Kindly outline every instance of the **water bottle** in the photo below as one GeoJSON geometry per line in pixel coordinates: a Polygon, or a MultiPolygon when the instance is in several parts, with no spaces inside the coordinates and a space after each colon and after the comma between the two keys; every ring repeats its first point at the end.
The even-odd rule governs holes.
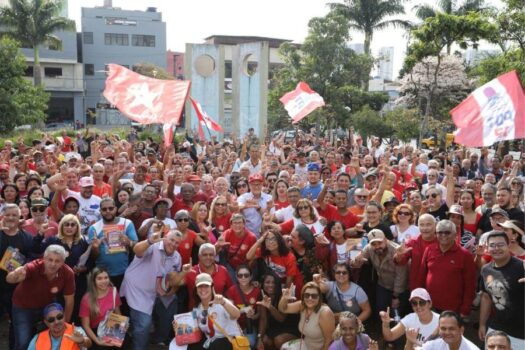
{"type": "Polygon", "coordinates": [[[397,308],[395,308],[394,310],[393,308],[394,317],[394,321],[396,324],[400,322],[401,318],[399,312],[397,308]]]}

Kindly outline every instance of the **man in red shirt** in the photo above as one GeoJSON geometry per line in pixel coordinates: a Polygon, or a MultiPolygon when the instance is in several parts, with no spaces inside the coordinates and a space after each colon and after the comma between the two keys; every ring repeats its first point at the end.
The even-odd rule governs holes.
{"type": "Polygon", "coordinates": [[[349,233],[348,230],[354,227],[361,220],[357,216],[352,213],[347,207],[348,195],[348,191],[340,189],[335,192],[335,205],[327,204],[324,199],[329,186],[330,188],[333,180],[329,179],[326,184],[321,191],[318,199],[319,207],[320,207],[319,214],[327,219],[328,222],[337,221],[341,221],[345,229],[345,232],[349,233]]]}
{"type": "Polygon", "coordinates": [[[215,263],[215,259],[216,253],[214,245],[210,243],[204,243],[199,248],[199,262],[190,269],[189,266],[184,265],[182,271],[175,276],[170,285],[179,286],[185,285],[189,296],[188,304],[187,302],[190,311],[195,306],[194,293],[196,276],[201,273],[207,273],[212,277],[215,293],[224,295],[226,292],[233,284],[232,280],[227,270],[224,266],[215,263]]]}
{"type": "Polygon", "coordinates": [[[65,264],[66,252],[62,246],[56,245],[49,245],[44,253],[44,258],[35,260],[10,272],[6,278],[7,283],[18,284],[14,292],[12,300],[13,304],[12,315],[15,343],[14,350],[26,350],[32,337],[33,325],[41,319],[41,314],[44,307],[54,301],[59,295],[63,295],[65,303],[64,317],[66,322],[70,321],[74,305],[75,279],[73,270],[65,264]]]}
{"type": "Polygon", "coordinates": [[[416,239],[412,239],[407,242],[402,244],[396,251],[394,259],[397,264],[406,265],[410,259],[411,263],[409,269],[409,287],[411,291],[417,288],[422,258],[427,247],[431,245],[437,245],[437,241],[435,232],[436,228],[436,220],[431,214],[424,214],[419,217],[418,226],[421,234],[416,239]]]}
{"type": "Polygon", "coordinates": [[[107,183],[104,180],[105,169],[103,164],[97,163],[93,165],[92,171],[94,183],[93,194],[101,198],[108,197],[112,197],[112,187],[107,183]]]}
{"type": "Polygon", "coordinates": [[[474,298],[476,283],[476,270],[472,255],[468,251],[457,244],[455,240],[456,236],[456,228],[454,223],[449,220],[441,220],[436,227],[436,233],[438,244],[427,247],[423,255],[420,270],[418,286],[426,289],[432,297],[433,305],[438,311],[448,310],[452,310],[459,313],[464,319],[470,314],[472,302],[474,298]]]}

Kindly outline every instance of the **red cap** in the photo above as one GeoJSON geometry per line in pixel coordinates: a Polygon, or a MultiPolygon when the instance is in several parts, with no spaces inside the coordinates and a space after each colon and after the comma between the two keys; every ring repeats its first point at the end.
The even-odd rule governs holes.
{"type": "Polygon", "coordinates": [[[263,182],[264,180],[261,174],[255,173],[257,174],[253,174],[249,176],[249,183],[255,182],[258,181],[263,182]]]}
{"type": "Polygon", "coordinates": [[[201,178],[197,175],[190,175],[187,180],[187,181],[191,182],[196,181],[194,182],[198,181],[201,181],[201,178]]]}
{"type": "Polygon", "coordinates": [[[0,170],[4,170],[9,171],[10,167],[9,164],[3,163],[1,163],[0,166],[0,170]]]}

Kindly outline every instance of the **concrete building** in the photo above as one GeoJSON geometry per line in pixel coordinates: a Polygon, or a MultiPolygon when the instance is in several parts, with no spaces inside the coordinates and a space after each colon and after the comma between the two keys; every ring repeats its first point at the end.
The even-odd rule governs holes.
{"type": "MultiPolygon", "coordinates": [[[[42,45],[39,49],[40,62],[41,66],[42,81],[45,91],[50,92],[50,98],[47,113],[48,115],[47,122],[64,122],[73,124],[75,120],[82,120],[83,116],[83,78],[82,65],[78,63],[77,46],[77,32],[60,32],[53,33],[61,40],[63,48],[59,50],[42,45]]],[[[28,66],[26,70],[26,79],[33,81],[33,76],[34,54],[32,49],[22,47],[21,51],[26,58],[26,62],[28,66]]],[[[66,0],[60,16],[64,17],[68,17],[68,6],[66,0]]],[[[0,7],[9,6],[8,0],[0,0],[0,7]]]]}
{"type": "Polygon", "coordinates": [[[363,54],[364,52],[364,44],[362,43],[350,43],[349,45],[348,43],[348,48],[352,49],[355,52],[359,54],[363,54]]]}
{"type": "Polygon", "coordinates": [[[395,108],[395,101],[399,96],[399,92],[401,85],[399,82],[393,81],[388,81],[380,77],[376,77],[369,80],[369,92],[383,92],[387,93],[389,97],[389,101],[383,106],[382,112],[390,111],[395,108]]]}
{"type": "Polygon", "coordinates": [[[379,51],[379,67],[378,76],[383,79],[389,81],[393,81],[394,52],[394,47],[381,47],[379,51]]]}
{"type": "Polygon", "coordinates": [[[97,114],[97,124],[126,124],[130,123],[129,119],[122,117],[118,111],[98,107],[102,106],[107,102],[102,95],[104,89],[106,64],[115,63],[131,69],[138,63],[150,63],[166,69],[167,65],[166,58],[166,23],[162,21],[162,14],[157,12],[155,8],[148,8],[144,11],[128,10],[112,7],[111,1],[106,0],[103,7],[81,8],[82,60],[84,69],[86,109],[97,114]]]}

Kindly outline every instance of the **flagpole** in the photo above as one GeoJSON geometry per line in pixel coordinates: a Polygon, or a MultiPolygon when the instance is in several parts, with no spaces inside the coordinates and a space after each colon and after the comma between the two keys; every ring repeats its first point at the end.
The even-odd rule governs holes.
{"type": "Polygon", "coordinates": [[[204,124],[204,125],[206,128],[208,132],[210,138],[210,142],[212,139],[212,135],[210,130],[206,122],[200,124],[204,124]]]}

